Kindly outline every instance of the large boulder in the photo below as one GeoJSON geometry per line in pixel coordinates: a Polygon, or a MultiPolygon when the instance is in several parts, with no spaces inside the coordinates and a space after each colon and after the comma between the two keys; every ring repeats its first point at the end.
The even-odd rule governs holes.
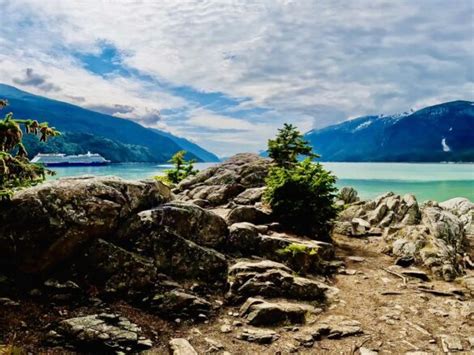
{"type": "Polygon", "coordinates": [[[238,204],[247,205],[255,204],[256,202],[260,202],[265,191],[265,187],[258,187],[254,188],[249,188],[244,191],[234,198],[234,202],[238,204]]]}
{"type": "MultiPolygon", "coordinates": [[[[166,207],[140,212],[130,219],[117,235],[117,241],[123,248],[151,259],[159,271],[178,279],[195,279],[221,286],[226,283],[227,269],[227,262],[225,256],[209,246],[218,246],[225,239],[225,235],[214,236],[203,234],[198,230],[192,233],[179,236],[178,231],[184,233],[193,229],[189,226],[161,225],[163,214],[168,212],[166,207]]],[[[181,223],[189,223],[184,218],[181,223]]],[[[198,210],[203,213],[210,213],[203,210],[198,210]]],[[[207,215],[205,218],[214,218],[207,215]]],[[[174,209],[172,213],[178,213],[174,209]]]]}
{"type": "Polygon", "coordinates": [[[225,204],[245,190],[245,189],[264,186],[264,182],[271,164],[271,159],[262,158],[255,154],[244,153],[233,156],[222,163],[204,170],[195,175],[184,180],[178,185],[177,190],[180,199],[203,199],[209,201],[210,204],[215,206],[225,204]]]}
{"type": "Polygon", "coordinates": [[[269,223],[271,218],[270,212],[253,206],[237,206],[229,212],[226,218],[228,224],[231,225],[235,223],[243,222],[247,222],[255,224],[262,224],[269,223]]]}
{"type": "Polygon", "coordinates": [[[78,252],[91,240],[101,238],[107,239],[115,233],[124,220],[137,212],[157,206],[172,199],[170,189],[158,181],[128,181],[113,177],[80,177],[55,180],[16,193],[11,200],[0,204],[0,267],[31,273],[38,273],[48,270],[78,252]]]}

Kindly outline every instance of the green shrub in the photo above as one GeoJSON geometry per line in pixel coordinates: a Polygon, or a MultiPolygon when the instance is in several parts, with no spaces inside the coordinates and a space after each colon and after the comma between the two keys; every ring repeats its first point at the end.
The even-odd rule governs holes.
{"type": "Polygon", "coordinates": [[[285,123],[283,128],[278,130],[278,134],[275,138],[268,141],[268,149],[269,157],[273,159],[277,166],[289,168],[298,162],[298,156],[307,156],[313,159],[319,157],[318,155],[313,153],[312,148],[303,138],[303,135],[299,132],[295,126],[285,123]]]}
{"type": "Polygon", "coordinates": [[[332,226],[332,220],[337,216],[337,209],[334,205],[337,189],[335,185],[336,177],[324,169],[321,164],[312,162],[309,157],[303,161],[295,164],[290,168],[276,166],[272,167],[266,180],[265,200],[270,206],[276,219],[285,227],[297,233],[321,240],[329,240],[332,226]]]}
{"type": "MultiPolygon", "coordinates": [[[[47,123],[39,123],[38,121],[29,119],[15,119],[12,113],[8,113],[3,119],[0,119],[0,200],[10,198],[14,191],[17,189],[33,185],[44,180],[47,173],[52,174],[52,172],[37,164],[33,164],[28,160],[27,153],[22,141],[24,133],[39,136],[40,141],[45,142],[50,137],[58,136],[60,133],[53,128],[50,128],[47,123]]],[[[0,100],[0,110],[9,104],[6,100],[0,100]]]]}
{"type": "Polygon", "coordinates": [[[194,167],[195,160],[186,161],[184,157],[185,157],[186,151],[183,150],[176,153],[172,157],[169,162],[174,164],[174,168],[165,171],[166,177],[168,181],[172,184],[177,184],[186,178],[193,175],[197,174],[198,170],[195,170],[194,167]]]}

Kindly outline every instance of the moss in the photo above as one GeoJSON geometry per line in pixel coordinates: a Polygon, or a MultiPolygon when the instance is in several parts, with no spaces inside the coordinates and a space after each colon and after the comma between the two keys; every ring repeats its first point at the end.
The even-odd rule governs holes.
{"type": "Polygon", "coordinates": [[[306,254],[311,256],[316,255],[317,255],[318,251],[317,248],[313,247],[309,247],[305,245],[296,243],[291,243],[291,244],[284,248],[276,251],[279,255],[286,255],[290,254],[293,256],[295,256],[299,254],[306,254]]]}

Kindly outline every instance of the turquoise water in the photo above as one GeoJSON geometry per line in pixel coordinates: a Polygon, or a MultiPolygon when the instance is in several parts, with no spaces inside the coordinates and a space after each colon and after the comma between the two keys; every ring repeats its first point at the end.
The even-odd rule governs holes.
{"type": "MultiPolygon", "coordinates": [[[[388,191],[392,191],[399,194],[411,193],[415,195],[419,201],[432,200],[442,201],[455,197],[466,197],[474,202],[474,164],[422,164],[400,163],[322,163],[325,167],[333,172],[338,178],[337,186],[352,186],[358,190],[360,196],[365,199],[372,198],[388,191]]],[[[133,163],[117,164],[100,167],[69,167],[53,168],[58,173],[54,178],[70,176],[87,175],[114,175],[129,179],[142,179],[161,174],[170,166],[164,165],[133,163]]],[[[210,163],[200,163],[195,165],[199,169],[204,169],[214,164],[210,163]]]]}

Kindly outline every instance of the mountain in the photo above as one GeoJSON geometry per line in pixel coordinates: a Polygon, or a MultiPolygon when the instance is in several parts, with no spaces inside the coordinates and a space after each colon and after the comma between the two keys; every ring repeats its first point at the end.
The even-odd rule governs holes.
{"type": "Polygon", "coordinates": [[[202,161],[209,162],[219,162],[220,160],[216,155],[208,151],[196,144],[182,137],[174,136],[173,134],[155,129],[152,129],[157,133],[172,140],[177,144],[184,150],[193,154],[202,161]]]}
{"type": "Polygon", "coordinates": [[[188,151],[187,158],[193,158],[199,161],[207,161],[207,158],[212,157],[212,161],[217,161],[217,157],[194,144],[183,139],[162,131],[146,128],[135,122],[85,109],[71,104],[31,94],[20,90],[12,86],[0,84],[0,97],[9,100],[9,105],[3,112],[13,112],[15,117],[36,119],[40,121],[46,121],[63,133],[63,137],[51,139],[47,144],[37,142],[30,137],[26,139],[26,146],[31,155],[40,152],[62,152],[74,154],[90,151],[96,152],[115,162],[137,161],[146,162],[167,162],[175,152],[183,149],[188,151]],[[184,147],[193,148],[188,150],[184,147]]]}
{"type": "Polygon", "coordinates": [[[336,161],[359,162],[363,161],[390,162],[439,162],[443,161],[466,162],[474,162],[474,103],[467,101],[454,101],[428,107],[415,112],[389,116],[367,116],[354,119],[321,129],[309,131],[305,137],[324,161],[336,161]]]}

